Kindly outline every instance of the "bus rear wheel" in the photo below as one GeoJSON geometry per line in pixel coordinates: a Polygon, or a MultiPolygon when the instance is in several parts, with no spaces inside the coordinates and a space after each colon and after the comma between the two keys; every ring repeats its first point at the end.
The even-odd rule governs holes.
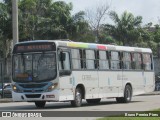
{"type": "Polygon", "coordinates": [[[35,101],[35,104],[37,108],[44,108],[46,103],[46,101],[35,101]]]}
{"type": "Polygon", "coordinates": [[[80,88],[76,88],[75,93],[75,97],[73,101],[71,101],[71,105],[74,107],[80,107],[82,104],[82,92],[80,88]]]}
{"type": "Polygon", "coordinates": [[[132,97],[132,89],[130,85],[126,85],[124,92],[124,97],[120,97],[116,98],[116,101],[119,103],[127,103],[131,101],[132,97]]]}
{"type": "Polygon", "coordinates": [[[102,100],[99,98],[95,99],[86,99],[87,103],[92,104],[96,104],[100,102],[102,100]]]}

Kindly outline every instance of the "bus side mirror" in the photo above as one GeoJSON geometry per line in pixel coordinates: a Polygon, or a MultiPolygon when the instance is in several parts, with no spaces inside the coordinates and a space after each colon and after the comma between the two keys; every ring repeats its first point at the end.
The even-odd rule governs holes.
{"type": "Polygon", "coordinates": [[[62,52],[60,52],[60,61],[65,61],[66,57],[66,54],[62,52]]]}

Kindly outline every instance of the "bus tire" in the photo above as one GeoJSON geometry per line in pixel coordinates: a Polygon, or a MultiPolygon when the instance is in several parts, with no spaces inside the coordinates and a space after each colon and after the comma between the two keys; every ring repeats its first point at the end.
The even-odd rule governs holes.
{"type": "Polygon", "coordinates": [[[95,104],[100,103],[101,99],[99,98],[95,99],[86,99],[87,103],[91,104],[95,104]]]}
{"type": "Polygon", "coordinates": [[[37,108],[44,108],[46,103],[46,101],[35,101],[35,104],[37,108]]]}
{"type": "Polygon", "coordinates": [[[121,97],[117,97],[116,99],[117,103],[123,103],[122,100],[123,102],[123,98],[121,97]]]}
{"type": "Polygon", "coordinates": [[[124,92],[124,97],[120,97],[116,98],[116,101],[119,103],[127,103],[131,101],[132,97],[132,89],[130,85],[126,85],[124,92]]]}
{"type": "Polygon", "coordinates": [[[71,105],[74,107],[80,107],[82,104],[82,92],[80,88],[76,88],[75,93],[75,97],[73,101],[71,101],[71,105]]]}

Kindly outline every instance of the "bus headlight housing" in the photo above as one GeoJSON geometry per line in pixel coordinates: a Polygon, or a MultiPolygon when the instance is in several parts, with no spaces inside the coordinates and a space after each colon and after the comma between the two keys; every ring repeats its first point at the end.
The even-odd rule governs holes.
{"type": "Polygon", "coordinates": [[[51,84],[46,90],[46,92],[49,92],[55,89],[58,85],[58,83],[53,83],[55,84],[51,84]]]}
{"type": "Polygon", "coordinates": [[[19,89],[16,85],[12,85],[12,89],[14,92],[21,93],[23,91],[19,89]]]}

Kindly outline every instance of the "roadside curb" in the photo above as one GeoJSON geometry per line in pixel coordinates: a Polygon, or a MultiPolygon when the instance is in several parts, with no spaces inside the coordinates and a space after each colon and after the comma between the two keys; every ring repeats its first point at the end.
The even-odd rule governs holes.
{"type": "Polygon", "coordinates": [[[138,96],[142,96],[153,95],[160,95],[160,91],[154,91],[156,92],[147,93],[138,95],[138,96]]]}
{"type": "Polygon", "coordinates": [[[4,103],[13,102],[12,99],[0,99],[0,103],[4,103]]]}

